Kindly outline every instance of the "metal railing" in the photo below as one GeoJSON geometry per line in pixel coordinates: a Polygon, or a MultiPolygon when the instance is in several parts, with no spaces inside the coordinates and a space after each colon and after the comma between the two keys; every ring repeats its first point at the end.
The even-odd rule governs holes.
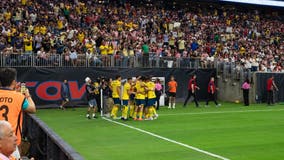
{"type": "MultiPolygon", "coordinates": [[[[34,55],[22,54],[0,54],[0,66],[3,67],[105,67],[128,68],[135,68],[139,67],[152,68],[192,68],[197,69],[202,67],[201,65],[200,58],[186,58],[164,57],[159,57],[152,53],[146,57],[139,55],[133,56],[111,55],[94,55],[88,56],[84,54],[80,54],[74,57],[67,55],[53,54],[42,57],[34,55]]],[[[209,67],[210,69],[215,67],[214,65],[209,67]]]]}
{"type": "Polygon", "coordinates": [[[216,61],[215,64],[218,75],[225,81],[229,79],[231,79],[235,81],[240,81],[238,82],[242,83],[247,79],[248,79],[252,82],[253,75],[252,73],[258,70],[254,68],[245,68],[245,66],[240,64],[240,62],[230,62],[216,61]]]}
{"type": "Polygon", "coordinates": [[[229,78],[234,79],[232,80],[243,82],[247,78],[252,79],[252,72],[256,69],[247,69],[242,65],[239,64],[239,62],[228,62],[220,61],[216,58],[214,62],[208,61],[201,61],[200,58],[188,58],[182,57],[178,58],[174,57],[162,57],[158,56],[154,53],[150,53],[146,58],[141,55],[132,56],[112,55],[94,55],[88,56],[84,54],[78,54],[77,56],[73,57],[68,54],[67,55],[61,54],[51,54],[44,57],[40,57],[35,55],[21,54],[0,54],[0,66],[3,67],[104,67],[127,68],[187,68],[191,69],[210,68],[216,68],[218,75],[225,80],[229,78]]]}

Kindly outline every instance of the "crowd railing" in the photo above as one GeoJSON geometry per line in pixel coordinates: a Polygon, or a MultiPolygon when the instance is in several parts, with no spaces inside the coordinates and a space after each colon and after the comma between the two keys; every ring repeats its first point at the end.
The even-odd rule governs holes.
{"type": "Polygon", "coordinates": [[[215,58],[214,62],[201,60],[199,57],[192,58],[186,57],[162,57],[158,56],[154,53],[150,53],[149,56],[145,57],[142,55],[129,56],[117,55],[99,55],[95,54],[89,55],[83,54],[79,54],[75,56],[72,56],[68,54],[50,54],[45,56],[41,56],[30,54],[8,54],[0,53],[0,66],[3,67],[97,67],[128,68],[187,68],[191,69],[212,68],[216,68],[217,75],[225,81],[229,79],[242,82],[246,79],[251,79],[253,70],[249,68],[245,68],[245,66],[239,62],[229,62],[216,59],[215,58]]]}
{"type": "MultiPolygon", "coordinates": [[[[3,67],[105,67],[128,68],[193,68],[195,69],[202,68],[200,61],[200,58],[188,58],[180,57],[182,58],[170,57],[159,57],[154,54],[150,53],[149,56],[145,57],[142,55],[129,56],[115,55],[100,55],[92,54],[94,55],[79,54],[75,56],[71,56],[68,54],[50,54],[45,56],[41,56],[30,54],[6,54],[0,53],[0,66],[3,67]]],[[[216,66],[212,65],[207,68],[213,68],[216,66]]]]}

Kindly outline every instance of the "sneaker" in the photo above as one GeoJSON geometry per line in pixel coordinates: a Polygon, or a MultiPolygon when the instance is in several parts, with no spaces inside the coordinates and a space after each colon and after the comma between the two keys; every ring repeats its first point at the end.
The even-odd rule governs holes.
{"type": "Polygon", "coordinates": [[[120,117],[113,117],[114,120],[118,120],[122,118],[120,117]]]}
{"type": "Polygon", "coordinates": [[[152,117],[155,119],[157,119],[159,116],[160,115],[156,114],[152,117]]]}
{"type": "Polygon", "coordinates": [[[126,121],[128,119],[124,117],[121,117],[121,121],[122,120],[126,121]]]}
{"type": "Polygon", "coordinates": [[[91,119],[91,117],[89,115],[85,116],[89,119],[91,119]]]}
{"type": "Polygon", "coordinates": [[[103,115],[106,116],[104,117],[110,118],[110,114],[108,113],[103,115]]]}
{"type": "Polygon", "coordinates": [[[59,106],[59,109],[63,110],[65,108],[63,106],[59,106]]]}
{"type": "Polygon", "coordinates": [[[144,120],[153,120],[153,118],[151,117],[148,118],[144,120]]]}

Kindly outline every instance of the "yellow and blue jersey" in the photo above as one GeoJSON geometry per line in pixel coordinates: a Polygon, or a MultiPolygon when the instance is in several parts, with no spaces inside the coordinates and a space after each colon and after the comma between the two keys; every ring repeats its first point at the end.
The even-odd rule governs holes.
{"type": "Polygon", "coordinates": [[[112,97],[115,98],[119,98],[120,96],[118,92],[118,88],[121,86],[121,82],[119,80],[115,80],[113,81],[112,81],[111,85],[112,93],[112,97]]]}

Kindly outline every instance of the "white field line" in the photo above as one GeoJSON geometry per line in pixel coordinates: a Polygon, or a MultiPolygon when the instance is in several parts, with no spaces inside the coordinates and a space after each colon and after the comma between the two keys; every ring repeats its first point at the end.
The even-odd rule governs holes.
{"type": "Polygon", "coordinates": [[[284,111],[284,109],[265,109],[261,110],[249,110],[233,111],[220,111],[204,112],[197,112],[193,113],[195,112],[185,113],[177,113],[163,114],[159,114],[159,116],[169,116],[184,115],[196,115],[211,114],[216,114],[231,113],[241,113],[256,112],[273,112],[284,111]]]}
{"type": "Polygon", "coordinates": [[[133,129],[138,131],[152,136],[169,142],[185,147],[198,152],[208,155],[212,157],[213,157],[223,160],[231,160],[229,159],[224,157],[216,154],[212,153],[209,152],[192,146],[176,141],[162,136],[156,134],[142,129],[131,126],[120,122],[114,121],[110,119],[103,117],[103,119],[116,124],[133,129]]]}

